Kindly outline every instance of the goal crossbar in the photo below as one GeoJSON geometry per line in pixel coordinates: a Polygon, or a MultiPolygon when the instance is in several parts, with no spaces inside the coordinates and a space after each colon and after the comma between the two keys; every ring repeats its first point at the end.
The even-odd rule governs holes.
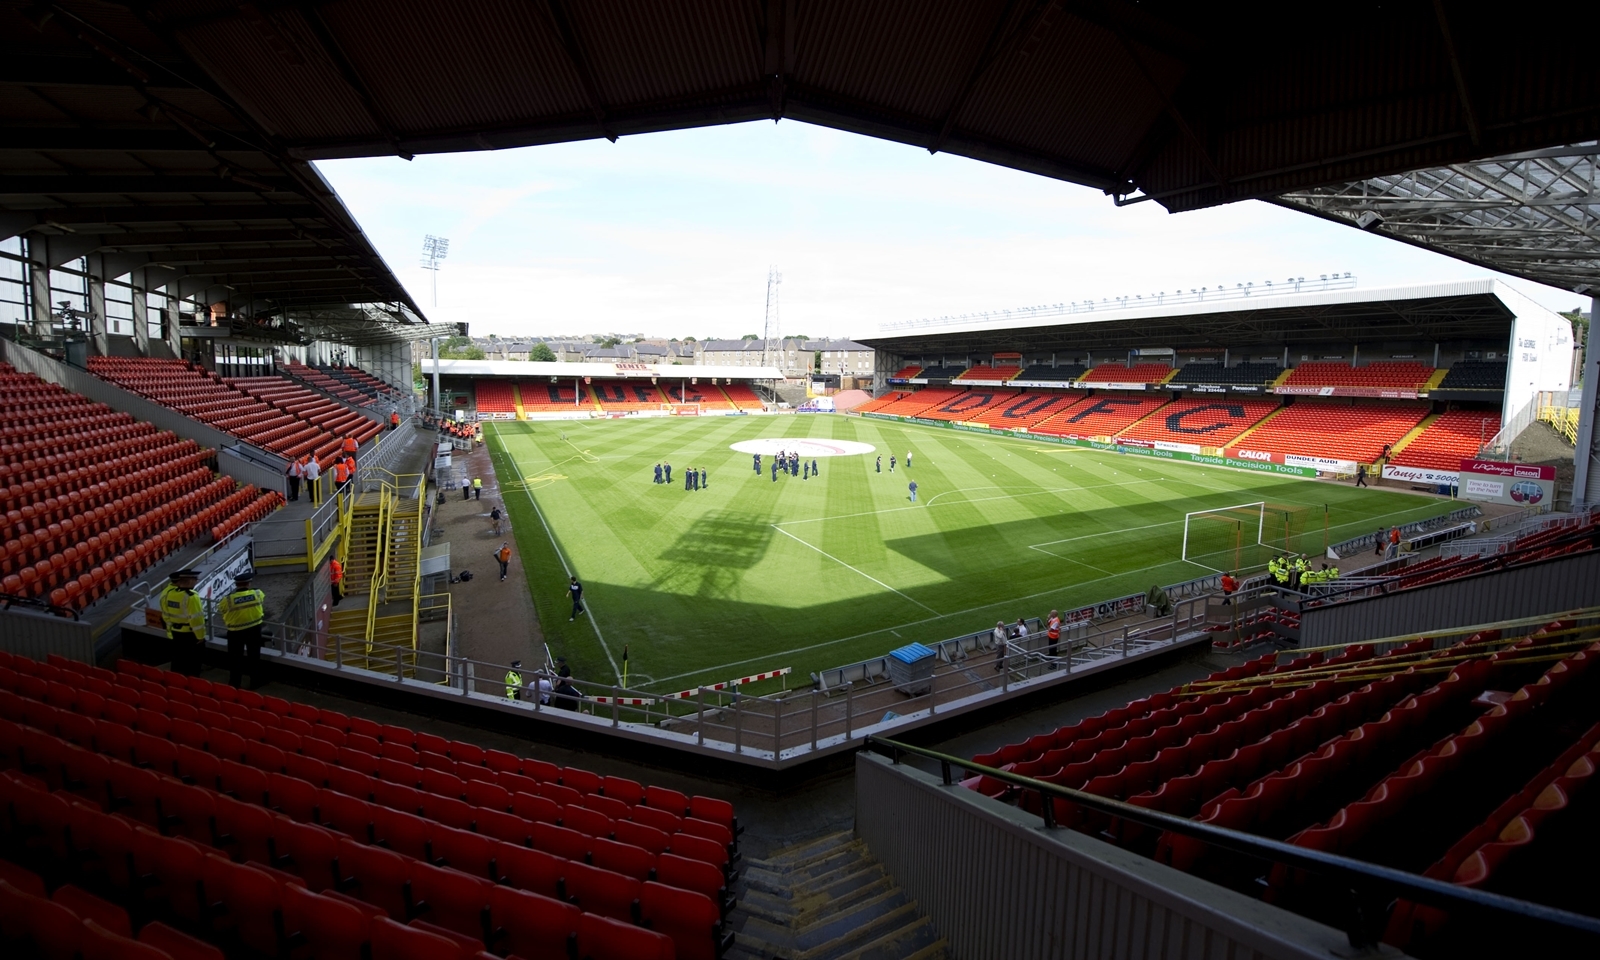
{"type": "Polygon", "coordinates": [[[1189,512],[1185,514],[1183,535],[1182,560],[1191,560],[1189,550],[1191,529],[1195,520],[1205,520],[1209,519],[1237,523],[1242,534],[1247,523],[1254,526],[1252,545],[1264,545],[1267,505],[1266,500],[1189,512]]]}

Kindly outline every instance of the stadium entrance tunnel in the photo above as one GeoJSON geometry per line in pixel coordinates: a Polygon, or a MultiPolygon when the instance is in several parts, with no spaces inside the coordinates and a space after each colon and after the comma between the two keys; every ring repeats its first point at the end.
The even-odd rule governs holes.
{"type": "Polygon", "coordinates": [[[780,452],[793,453],[804,459],[846,456],[857,456],[873,453],[876,449],[872,444],[846,440],[799,438],[762,438],[742,441],[730,445],[731,450],[742,453],[771,456],[780,452]]]}

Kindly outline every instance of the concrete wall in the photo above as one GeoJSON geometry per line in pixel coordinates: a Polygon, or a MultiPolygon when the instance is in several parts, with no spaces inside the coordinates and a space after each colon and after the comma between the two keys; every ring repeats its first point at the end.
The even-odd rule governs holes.
{"type": "Polygon", "coordinates": [[[1379,596],[1302,611],[1300,642],[1305,647],[1345,643],[1535,616],[1600,605],[1600,551],[1577,556],[1556,558],[1506,571],[1480,574],[1387,596],[1379,596]]]}
{"type": "Polygon", "coordinates": [[[1046,830],[1037,817],[879,756],[862,751],[856,755],[856,832],[949,943],[951,955],[966,960],[1071,960],[1181,958],[1190,960],[1242,960],[1286,958],[1326,960],[1349,948],[1347,938],[1340,932],[1067,829],[1046,830]]]}
{"type": "Polygon", "coordinates": [[[0,608],[0,651],[42,660],[52,653],[80,662],[92,664],[96,662],[96,640],[88,621],[76,621],[23,607],[0,608]]]}

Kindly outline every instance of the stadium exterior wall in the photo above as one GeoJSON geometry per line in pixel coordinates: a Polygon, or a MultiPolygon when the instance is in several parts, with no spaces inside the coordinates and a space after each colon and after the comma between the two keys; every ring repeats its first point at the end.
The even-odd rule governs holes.
{"type": "Polygon", "coordinates": [[[856,755],[856,832],[949,942],[951,955],[968,960],[1014,960],[1117,957],[1133,960],[1150,958],[1323,960],[1349,951],[1347,937],[1335,930],[1068,829],[1047,830],[1035,816],[864,750],[856,755]]]}
{"type": "Polygon", "coordinates": [[[1309,647],[1362,641],[1540,615],[1600,605],[1600,550],[1576,556],[1560,557],[1502,571],[1484,573],[1386,596],[1378,596],[1301,611],[1300,644],[1309,647]]]}

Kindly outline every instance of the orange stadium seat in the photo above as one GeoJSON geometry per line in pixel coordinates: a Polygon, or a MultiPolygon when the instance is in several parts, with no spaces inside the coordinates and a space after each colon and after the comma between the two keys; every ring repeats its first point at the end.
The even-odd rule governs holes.
{"type": "Polygon", "coordinates": [[[1092,437],[1113,435],[1137,422],[1162,406],[1167,401],[1161,397],[1102,395],[1085,399],[1031,427],[1031,432],[1062,436],[1092,437]]]}
{"type": "Polygon", "coordinates": [[[1342,404],[1301,400],[1282,410],[1239,442],[1240,447],[1254,451],[1326,457],[1364,463],[1376,462],[1384,447],[1397,442],[1426,416],[1426,407],[1361,403],[1342,404]]]}
{"type": "MultiPolygon", "coordinates": [[[[401,949],[377,939],[377,924],[422,931],[428,957],[457,944],[462,950],[512,949],[532,955],[540,941],[559,952],[589,924],[592,941],[625,952],[593,955],[718,957],[730,941],[722,919],[730,905],[726,874],[738,824],[728,803],[495,753],[450,743],[466,782],[499,790],[486,807],[373,778],[361,765],[321,767],[321,777],[343,772],[339,784],[327,788],[278,769],[293,755],[243,737],[266,737],[273,724],[296,723],[358,737],[343,727],[370,727],[362,719],[312,711],[312,720],[289,715],[297,706],[265,698],[250,720],[215,712],[205,726],[182,719],[193,679],[124,661],[116,674],[65,660],[54,666],[0,653],[0,715],[0,742],[9,768],[0,777],[8,819],[0,830],[20,828],[53,877],[80,869],[122,900],[102,904],[77,893],[56,893],[76,913],[107,917],[115,928],[121,903],[170,911],[225,949],[244,943],[270,955],[304,943],[321,956],[401,949]],[[558,810],[557,817],[603,836],[528,820],[499,808],[509,784],[543,784],[540,775],[570,781],[569,795],[605,803],[607,814],[576,805],[558,810]],[[82,693],[89,683],[141,691],[142,746],[98,753],[116,741],[97,732],[121,727],[105,710],[117,701],[82,693]],[[636,813],[663,814],[659,802],[693,817],[694,832],[663,833],[627,819],[636,813]],[[467,810],[466,824],[457,828],[413,813],[445,798],[467,810]],[[205,750],[173,744],[167,737],[236,740],[222,749],[243,759],[217,761],[205,750]],[[70,718],[95,725],[86,747],[65,740],[70,718]],[[70,856],[84,837],[104,838],[94,859],[70,856]],[[60,707],[38,700],[60,686],[60,707]],[[126,870],[116,845],[129,850],[126,870]],[[211,761],[211,775],[192,765],[211,761]],[[634,923],[652,920],[654,933],[634,923]]],[[[4,868],[26,896],[41,897],[42,881],[22,866],[4,868]]],[[[382,727],[383,745],[406,746],[423,738],[405,727],[382,727]]],[[[217,703],[236,703],[247,691],[211,682],[207,696],[217,703]]],[[[396,769],[400,779],[421,781],[427,768],[396,769]]]]}
{"type": "Polygon", "coordinates": [[[1217,447],[1226,445],[1278,407],[1276,400],[1244,400],[1219,398],[1192,398],[1173,401],[1154,414],[1118,434],[1119,438],[1194,444],[1217,447]]]}
{"type": "Polygon", "coordinates": [[[1342,386],[1380,389],[1417,390],[1427,383],[1434,372],[1434,368],[1410,361],[1380,362],[1355,367],[1340,362],[1311,361],[1302,363],[1293,369],[1283,384],[1287,386],[1342,386]]]}
{"type": "Polygon", "coordinates": [[[1100,364],[1083,374],[1082,381],[1090,383],[1146,383],[1153,384],[1165,382],[1174,372],[1173,368],[1165,364],[1135,364],[1131,366],[1123,363],[1100,364]]]}
{"type": "Polygon", "coordinates": [[[1400,465],[1445,471],[1458,470],[1461,460],[1474,458],[1499,430],[1501,421],[1498,413],[1485,411],[1453,411],[1443,414],[1406,445],[1390,462],[1400,465]]]}

